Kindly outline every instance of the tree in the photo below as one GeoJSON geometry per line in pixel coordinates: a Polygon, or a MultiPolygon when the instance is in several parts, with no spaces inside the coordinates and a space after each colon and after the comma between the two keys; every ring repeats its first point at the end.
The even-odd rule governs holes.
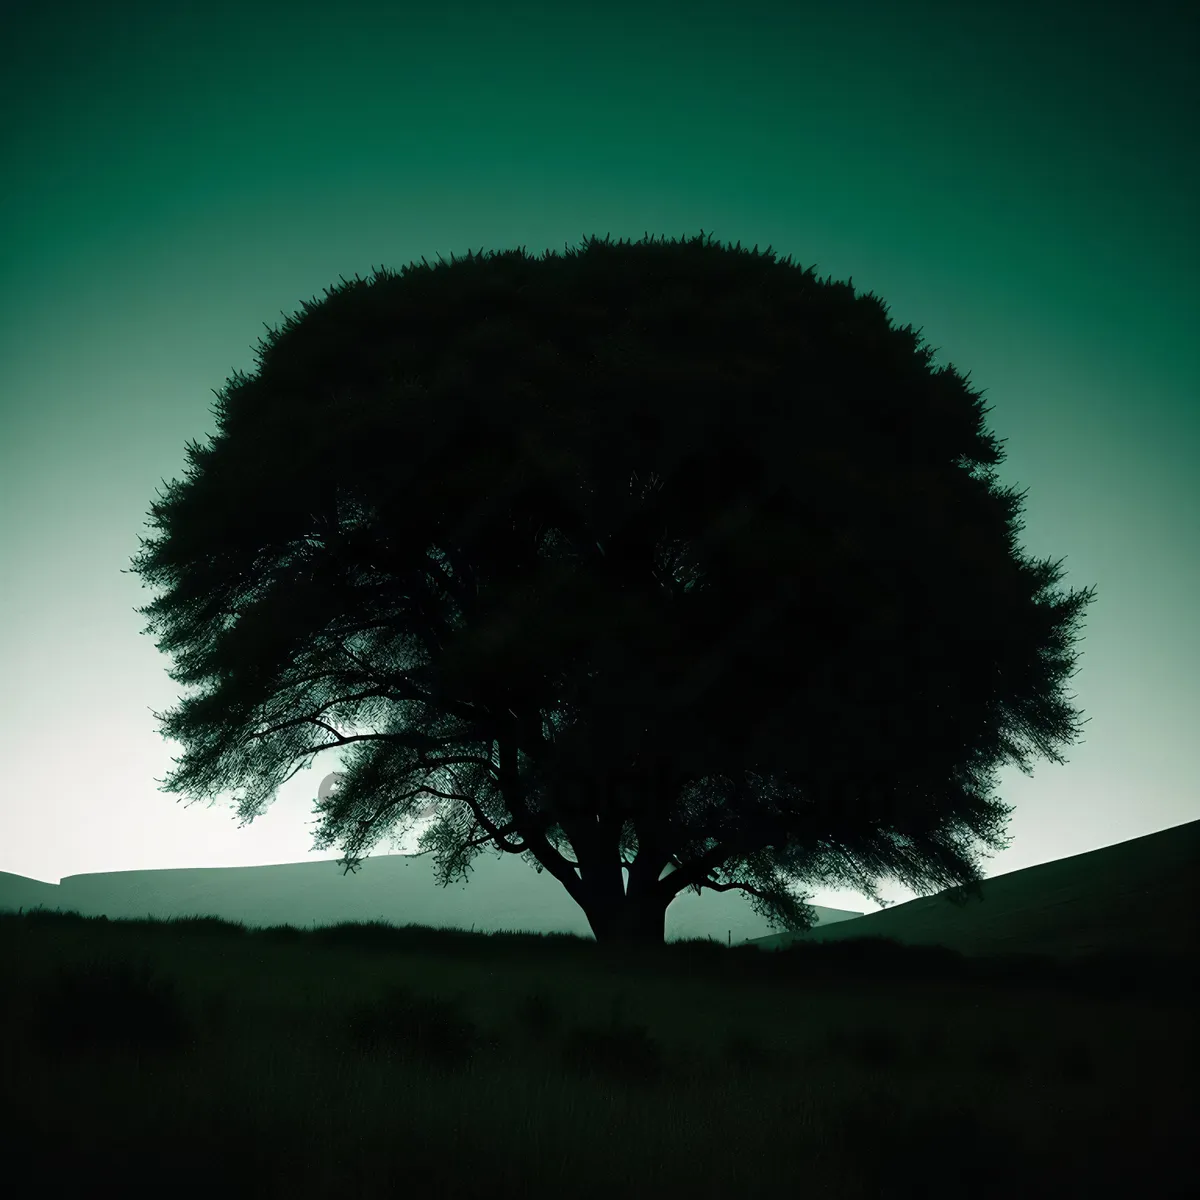
{"type": "Polygon", "coordinates": [[[1014,547],[1022,496],[994,485],[1001,444],[984,431],[980,397],[951,366],[935,370],[917,332],[891,327],[883,302],[764,254],[704,242],[586,242],[583,251],[532,259],[519,249],[345,282],[260,344],[257,374],[235,376],[218,396],[218,432],[208,447],[188,443],[189,477],[156,503],[135,571],[168,591],[143,609],[180,683],[208,687],[163,719],[163,733],[187,747],[163,789],[201,798],[243,786],[242,823],[261,814],[282,783],[329,750],[346,748],[342,788],[318,801],[317,850],[341,840],[347,871],[385,834],[441,799],[439,819],[421,838],[446,884],[487,846],[549,871],[583,909],[599,942],[662,944],[666,907],[683,888],[740,889],[772,924],[803,931],[813,914],[791,889],[799,882],[853,887],[875,899],[875,881],[890,874],[918,892],[978,886],[975,841],[998,850],[1010,807],[989,797],[999,761],[1027,766],[1029,746],[1061,764],[1054,745],[1078,734],[1061,688],[1073,665],[1072,628],[1094,591],[1054,595],[1060,563],[1026,561],[1014,547]]]}

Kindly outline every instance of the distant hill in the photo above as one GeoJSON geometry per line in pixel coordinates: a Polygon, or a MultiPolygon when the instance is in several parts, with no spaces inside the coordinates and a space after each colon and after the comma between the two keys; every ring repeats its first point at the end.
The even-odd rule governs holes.
{"type": "Polygon", "coordinates": [[[776,934],[751,940],[762,949],[777,949],[797,940],[838,940],[866,936],[890,937],[902,943],[943,945],[969,955],[1043,953],[1065,958],[1100,950],[1129,949],[1196,955],[1198,948],[1198,913],[1200,909],[1200,820],[1121,843],[991,878],[980,884],[981,899],[968,899],[962,908],[953,906],[943,894],[917,899],[846,922],[818,927],[802,935],[776,934]]]}
{"type": "MultiPolygon", "coordinates": [[[[773,933],[739,892],[684,891],[666,911],[666,941],[699,937],[775,950],[794,941],[886,936],[908,944],[942,944],[969,954],[1028,952],[1065,956],[1118,947],[1195,954],[1198,950],[1200,820],[1129,841],[987,879],[981,885],[981,897],[956,908],[943,893],[867,915],[813,905],[819,923],[806,934],[773,933]]],[[[373,920],[485,931],[563,932],[592,937],[584,915],[555,880],[506,854],[502,860],[488,851],[473,861],[467,882],[455,881],[443,889],[434,882],[433,856],[379,855],[364,860],[358,872],[344,875],[334,859],[256,867],[194,868],[83,874],[65,877],[56,885],[0,871],[0,912],[41,907],[110,917],[215,915],[259,927],[288,923],[300,927],[373,920]]]]}
{"type": "MultiPolygon", "coordinates": [[[[115,918],[214,915],[256,927],[284,924],[306,927],[342,922],[382,920],[397,926],[409,923],[484,931],[561,932],[593,937],[584,914],[550,873],[539,873],[513,856],[485,852],[472,862],[467,881],[455,880],[443,889],[434,880],[433,855],[379,855],[365,859],[356,873],[345,874],[334,859],[269,866],[148,870],[71,875],[54,884],[0,871],[0,912],[37,907],[115,918]]],[[[772,927],[752,910],[741,892],[684,891],[668,908],[665,925],[666,941],[707,937],[737,945],[770,932],[772,927]]],[[[821,926],[860,917],[861,913],[813,906],[821,926]]]]}

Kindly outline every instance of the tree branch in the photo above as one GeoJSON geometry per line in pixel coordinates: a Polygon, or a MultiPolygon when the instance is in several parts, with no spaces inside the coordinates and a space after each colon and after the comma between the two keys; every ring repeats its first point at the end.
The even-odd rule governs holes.
{"type": "Polygon", "coordinates": [[[331,699],[308,714],[286,720],[250,735],[254,739],[260,739],[269,735],[297,725],[308,723],[319,723],[319,716],[334,705],[347,703],[376,696],[389,699],[393,698],[388,691],[375,689],[369,691],[331,699]]]}
{"type": "Polygon", "coordinates": [[[491,840],[502,849],[512,853],[522,853],[531,848],[527,842],[517,845],[510,844],[504,837],[509,833],[522,833],[515,820],[508,823],[501,827],[497,827],[481,812],[473,798],[463,793],[453,792],[448,793],[422,784],[415,794],[424,793],[442,798],[459,800],[468,804],[477,823],[483,826],[489,836],[473,844],[483,844],[491,840]]]}
{"type": "Polygon", "coordinates": [[[674,897],[687,886],[714,887],[709,878],[711,871],[733,857],[755,852],[770,844],[773,837],[786,841],[787,827],[783,817],[772,818],[755,815],[745,818],[751,825],[750,832],[740,832],[701,854],[698,858],[680,867],[665,879],[658,882],[668,896],[674,897]]]}
{"type": "Polygon", "coordinates": [[[361,740],[376,740],[389,741],[423,751],[435,751],[450,745],[456,745],[469,739],[455,735],[447,735],[437,740],[426,734],[415,731],[346,735],[339,734],[330,727],[324,726],[336,736],[336,741],[309,747],[297,753],[305,755],[314,754],[323,749],[346,745],[361,740]]]}
{"type": "Polygon", "coordinates": [[[703,881],[703,886],[715,891],[722,892],[733,890],[739,890],[771,902],[774,898],[753,885],[739,882],[721,883],[703,881]]]}

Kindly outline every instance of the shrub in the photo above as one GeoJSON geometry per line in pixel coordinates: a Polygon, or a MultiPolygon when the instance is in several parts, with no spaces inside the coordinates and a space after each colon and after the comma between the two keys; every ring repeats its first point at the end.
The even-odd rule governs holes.
{"type": "Polygon", "coordinates": [[[569,1033],[562,1050],[562,1063],[571,1071],[588,1078],[602,1078],[624,1084],[658,1084],[665,1076],[665,1065],[661,1049],[645,1027],[623,1022],[619,1016],[620,998],[614,1001],[613,1015],[607,1027],[577,1026],[569,1033]]]}
{"type": "Polygon", "coordinates": [[[835,1029],[826,1036],[825,1046],[837,1056],[867,1068],[886,1068],[894,1065],[902,1058],[902,1047],[900,1039],[894,1031],[885,1028],[868,1026],[862,1029],[835,1029]]]}
{"type": "Polygon", "coordinates": [[[58,968],[48,982],[35,991],[31,1028],[32,1043],[42,1052],[55,1057],[112,1049],[172,1054],[193,1045],[196,1036],[171,979],[156,980],[147,961],[136,971],[127,961],[92,961],[58,968]]]}
{"type": "Polygon", "coordinates": [[[723,1054],[727,1063],[736,1069],[747,1069],[755,1071],[766,1071],[779,1064],[777,1058],[771,1054],[757,1037],[740,1032],[727,1035],[723,1047],[723,1054]]]}
{"type": "Polygon", "coordinates": [[[393,986],[377,1003],[358,1007],[352,1011],[346,1023],[350,1041],[356,1050],[369,1054],[398,1055],[404,1062],[412,1059],[454,1071],[466,1067],[485,1046],[494,1045],[494,1040],[483,1037],[473,1022],[460,1015],[458,1002],[434,998],[415,997],[404,986],[393,986]]]}
{"type": "Polygon", "coordinates": [[[539,991],[525,996],[518,1007],[517,1017],[521,1027],[539,1041],[543,1040],[556,1030],[561,1021],[561,1014],[544,991],[539,991]]]}

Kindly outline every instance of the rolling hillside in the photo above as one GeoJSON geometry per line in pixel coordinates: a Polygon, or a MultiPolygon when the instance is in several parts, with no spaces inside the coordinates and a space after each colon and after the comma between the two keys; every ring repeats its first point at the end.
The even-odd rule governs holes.
{"type": "MultiPolygon", "coordinates": [[[[981,886],[981,897],[956,908],[942,893],[867,915],[815,906],[819,924],[806,934],[773,933],[740,893],[683,892],[667,910],[666,940],[703,937],[775,950],[797,939],[822,940],[884,935],[909,944],[942,944],[967,954],[1030,952],[1068,956],[1117,947],[1197,954],[1200,904],[1200,820],[1126,842],[987,879],[981,886]]],[[[492,931],[566,932],[591,937],[585,917],[555,881],[507,855],[503,860],[485,852],[473,862],[469,878],[440,889],[434,880],[432,856],[381,855],[365,859],[358,873],[345,875],[333,860],[265,866],[75,874],[52,884],[0,871],[0,912],[42,907],[111,917],[216,915],[258,927],[286,923],[304,927],[370,920],[492,931]]]]}
{"type": "MultiPolygon", "coordinates": [[[[65,876],[58,885],[0,871],[0,911],[41,907],[111,918],[213,915],[259,927],[282,924],[304,927],[342,922],[383,920],[397,926],[409,923],[486,931],[563,932],[592,937],[584,914],[555,879],[506,854],[502,860],[487,851],[472,862],[467,881],[457,880],[442,888],[435,882],[433,856],[378,855],[365,859],[357,873],[345,874],[334,859],[267,866],[128,871],[65,876]]],[[[771,926],[754,912],[740,892],[684,892],[666,911],[666,941],[708,937],[736,945],[771,932],[771,926]]],[[[862,914],[829,908],[816,908],[820,925],[856,918],[862,914]]]]}
{"type": "Polygon", "coordinates": [[[1131,949],[1191,955],[1197,954],[1200,863],[1200,820],[1115,845],[990,878],[980,886],[982,899],[968,899],[963,908],[951,904],[944,894],[915,899],[895,907],[799,935],[775,934],[751,940],[762,949],[778,949],[797,939],[826,940],[870,936],[889,937],[906,944],[938,944],[969,954],[1044,953],[1066,958],[1099,950],[1131,949]]]}

